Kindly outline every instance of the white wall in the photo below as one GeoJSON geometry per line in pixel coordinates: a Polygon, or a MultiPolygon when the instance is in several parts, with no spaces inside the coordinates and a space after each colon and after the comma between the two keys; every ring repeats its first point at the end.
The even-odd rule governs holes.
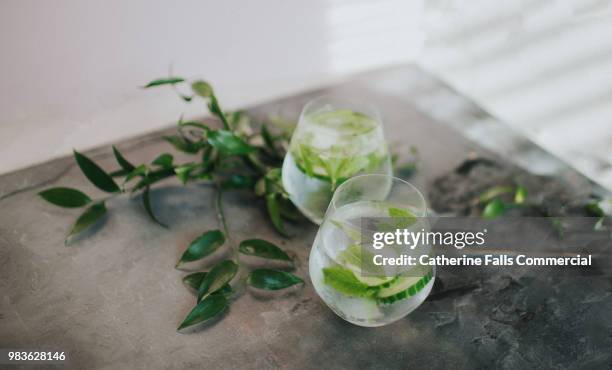
{"type": "Polygon", "coordinates": [[[463,93],[471,97],[480,105],[574,167],[612,191],[612,0],[512,0],[502,1],[480,0],[435,0],[427,3],[423,22],[427,38],[421,59],[421,63],[463,93]]]}
{"type": "Polygon", "coordinates": [[[86,149],[171,125],[183,113],[190,115],[200,114],[203,108],[195,104],[186,107],[169,89],[145,90],[137,88],[151,79],[167,75],[170,67],[177,75],[204,77],[214,84],[222,102],[231,107],[244,106],[340,78],[355,71],[414,60],[423,38],[419,25],[422,0],[342,0],[174,1],[116,0],[94,1],[70,0],[45,1],[25,0],[2,0],[0,4],[0,84],[0,173],[9,171],[70,153],[73,148],[86,149]]]}

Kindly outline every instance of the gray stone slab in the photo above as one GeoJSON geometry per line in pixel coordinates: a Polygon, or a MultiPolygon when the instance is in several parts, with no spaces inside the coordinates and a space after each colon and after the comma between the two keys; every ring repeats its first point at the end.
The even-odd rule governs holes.
{"type": "MultiPolygon", "coordinates": [[[[152,192],[155,211],[170,230],[151,224],[137,199],[119,198],[109,202],[110,215],[103,226],[68,248],[62,242],[78,211],[57,208],[43,202],[34,194],[46,187],[64,185],[83,189],[92,194],[98,194],[68,157],[0,177],[0,348],[56,347],[68,351],[70,368],[212,368],[477,368],[600,368],[612,364],[612,298],[609,278],[568,273],[544,274],[537,278],[520,274],[473,270],[442,270],[439,275],[444,285],[410,316],[386,327],[371,329],[356,327],[337,318],[316,295],[309,281],[301,291],[273,299],[261,299],[247,293],[234,302],[224,319],[199,332],[187,335],[176,333],[176,327],[194,304],[194,297],[180,283],[184,273],[173,268],[176,261],[189,241],[207,229],[217,228],[211,190],[205,186],[190,185],[185,187],[170,179],[152,192]]],[[[414,182],[426,192],[431,181],[458,165],[469,153],[488,152],[440,121],[453,120],[452,108],[458,120],[493,119],[417,67],[405,66],[361,75],[345,83],[252,108],[252,114],[260,117],[279,112],[290,118],[296,116],[304,102],[321,93],[356,96],[370,100],[381,109],[390,143],[403,151],[417,145],[424,163],[414,182]],[[438,106],[426,98],[434,93],[446,96],[446,104],[438,106]]],[[[274,233],[257,201],[247,194],[235,192],[224,197],[233,242],[254,236],[277,242],[297,257],[297,274],[307,278],[307,260],[316,227],[306,222],[290,228],[295,237],[285,240],[274,233]]],[[[132,162],[147,162],[170,147],[159,138],[174,129],[123,142],[118,146],[132,162]]],[[[109,147],[89,153],[107,169],[115,167],[109,147]]],[[[563,165],[563,176],[587,181],[563,165]]]]}

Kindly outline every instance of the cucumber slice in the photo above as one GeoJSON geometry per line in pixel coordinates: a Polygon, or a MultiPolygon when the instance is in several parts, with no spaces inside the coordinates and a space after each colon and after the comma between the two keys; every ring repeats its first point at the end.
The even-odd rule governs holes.
{"type": "Polygon", "coordinates": [[[371,287],[376,288],[387,288],[394,284],[401,277],[369,276],[362,276],[359,274],[355,274],[355,276],[358,280],[371,287]]]}
{"type": "Polygon", "coordinates": [[[422,277],[400,277],[398,282],[387,288],[379,290],[377,297],[377,301],[381,304],[390,304],[395,302],[415,295],[425,287],[433,277],[431,271],[422,277]]]}

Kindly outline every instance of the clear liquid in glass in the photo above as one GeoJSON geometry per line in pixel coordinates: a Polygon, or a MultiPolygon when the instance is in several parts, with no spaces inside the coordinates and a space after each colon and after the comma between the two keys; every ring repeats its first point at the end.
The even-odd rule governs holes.
{"type": "Polygon", "coordinates": [[[288,152],[283,163],[282,174],[283,185],[293,202],[304,215],[317,224],[321,223],[334,191],[340,184],[349,178],[361,174],[383,174],[390,175],[392,171],[390,159],[380,120],[362,113],[347,109],[324,109],[319,111],[303,113],[297,128],[293,135],[288,152]]]}
{"type": "Polygon", "coordinates": [[[361,217],[389,217],[389,204],[385,202],[367,200],[348,204],[336,209],[330,209],[317,235],[311,251],[309,265],[310,275],[314,288],[326,304],[340,317],[356,325],[371,327],[386,325],[404,317],[419,306],[431,292],[435,278],[435,266],[415,267],[421,269],[418,274],[411,273],[410,268],[385,266],[378,277],[363,273],[359,259],[363,258],[359,244],[361,217]],[[351,277],[355,281],[353,286],[339,291],[331,278],[338,275],[351,277]]]}

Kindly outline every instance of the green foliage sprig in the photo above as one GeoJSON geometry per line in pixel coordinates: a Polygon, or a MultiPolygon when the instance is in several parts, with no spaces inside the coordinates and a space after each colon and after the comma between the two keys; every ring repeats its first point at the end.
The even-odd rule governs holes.
{"type": "MultiPolygon", "coordinates": [[[[66,238],[66,244],[75,236],[99,222],[107,214],[106,201],[115,196],[140,192],[144,210],[152,221],[163,227],[167,227],[153,212],[150,195],[151,187],[162,180],[175,177],[183,184],[202,181],[212,184],[216,190],[215,204],[220,225],[223,230],[211,230],[204,233],[190,243],[177,263],[175,268],[181,268],[186,264],[207,258],[227,242],[230,235],[225,218],[222,202],[222,192],[234,190],[249,190],[263,200],[272,225],[279,234],[288,237],[284,222],[299,220],[300,214],[288,200],[288,196],[282,186],[280,168],[289,136],[285,133],[274,135],[265,124],[260,125],[258,134],[244,112],[226,112],[222,109],[213,89],[207,82],[199,80],[191,83],[192,96],[179,93],[175,85],[187,82],[183,77],[170,77],[151,81],[144,88],[171,85],[183,101],[190,102],[197,96],[206,102],[209,112],[222,124],[220,129],[199,121],[184,121],[179,118],[177,134],[163,137],[175,150],[192,155],[194,159],[185,163],[176,163],[172,154],[162,153],[149,163],[134,165],[113,145],[112,150],[119,168],[108,173],[87,156],[74,150],[74,157],[79,167],[89,182],[109,195],[95,200],[80,190],[63,187],[50,188],[39,193],[42,198],[57,206],[68,208],[87,207],[77,219],[66,238]]],[[[184,283],[197,293],[196,305],[178,327],[179,331],[192,326],[205,323],[221,315],[237,295],[231,284],[241,268],[239,254],[261,258],[265,260],[287,262],[287,268],[293,268],[293,262],[287,253],[272,243],[258,239],[250,239],[242,242],[231,258],[220,261],[209,270],[189,274],[183,278],[184,283]]],[[[277,290],[304,283],[302,279],[289,272],[275,269],[261,268],[250,272],[244,281],[253,288],[267,290],[277,290]]]]}

